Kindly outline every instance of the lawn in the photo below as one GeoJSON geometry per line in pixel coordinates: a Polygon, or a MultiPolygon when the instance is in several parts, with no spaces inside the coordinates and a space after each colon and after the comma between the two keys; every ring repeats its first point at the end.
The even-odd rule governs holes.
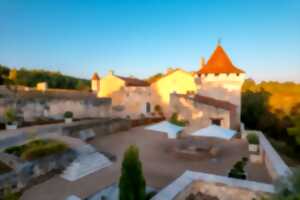
{"type": "Polygon", "coordinates": [[[54,140],[50,139],[38,139],[40,140],[35,140],[23,145],[16,146],[10,147],[6,149],[5,150],[6,153],[13,154],[25,160],[35,160],[49,155],[56,154],[64,152],[68,148],[67,145],[59,141],[54,140]]]}

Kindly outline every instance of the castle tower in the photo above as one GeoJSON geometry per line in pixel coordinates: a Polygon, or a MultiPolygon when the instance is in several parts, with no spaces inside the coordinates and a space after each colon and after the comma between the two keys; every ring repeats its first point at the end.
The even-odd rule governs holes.
{"type": "Polygon", "coordinates": [[[199,86],[198,95],[208,96],[220,100],[227,101],[237,106],[238,119],[240,119],[241,101],[241,88],[246,77],[246,75],[244,71],[234,66],[229,57],[224,50],[220,44],[218,44],[215,50],[208,61],[202,66],[198,73],[199,78],[198,78],[197,82],[199,86]]]}
{"type": "Polygon", "coordinates": [[[100,78],[97,73],[94,73],[91,80],[91,88],[92,92],[98,93],[100,89],[100,78]]]}

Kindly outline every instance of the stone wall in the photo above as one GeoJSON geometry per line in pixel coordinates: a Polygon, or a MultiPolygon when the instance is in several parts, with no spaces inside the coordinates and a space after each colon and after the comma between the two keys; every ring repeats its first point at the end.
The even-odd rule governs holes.
{"type": "Polygon", "coordinates": [[[273,193],[274,193],[274,186],[270,184],[261,183],[252,181],[236,179],[212,174],[203,173],[201,172],[185,171],[183,175],[182,175],[170,184],[164,188],[157,194],[151,200],[185,200],[187,196],[191,194],[191,193],[195,194],[201,192],[208,195],[217,197],[221,200],[253,200],[253,198],[260,199],[259,197],[273,193]]]}
{"type": "Polygon", "coordinates": [[[30,127],[20,128],[16,130],[6,130],[0,131],[0,149],[2,149],[19,144],[25,143],[28,139],[44,137],[54,135],[64,135],[76,137],[79,137],[79,132],[80,130],[92,128],[97,135],[101,135],[110,134],[123,130],[128,130],[131,126],[131,121],[126,119],[99,118],[100,119],[87,120],[77,121],[70,124],[66,124],[62,123],[58,124],[44,125],[30,127]]]}
{"type": "Polygon", "coordinates": [[[275,181],[280,178],[290,175],[292,173],[288,166],[285,163],[267,139],[262,132],[258,131],[248,130],[243,133],[245,136],[250,133],[254,133],[258,135],[259,139],[259,152],[262,157],[262,158],[273,181],[275,181]]]}
{"type": "Polygon", "coordinates": [[[184,129],[188,132],[192,132],[201,128],[203,128],[207,127],[212,124],[211,119],[212,118],[220,118],[224,119],[221,122],[221,126],[225,128],[231,128],[230,119],[230,111],[200,103],[196,103],[193,101],[176,94],[172,94],[171,97],[170,104],[170,108],[173,113],[178,113],[179,118],[181,118],[184,120],[189,120],[189,125],[184,129]]]}
{"type": "Polygon", "coordinates": [[[69,111],[73,112],[75,118],[84,118],[105,117],[109,117],[111,113],[111,98],[97,98],[95,94],[89,92],[85,92],[69,90],[52,90],[54,89],[43,92],[37,91],[28,91],[22,90],[18,91],[16,99],[11,95],[5,95],[4,98],[0,98],[0,121],[3,120],[3,114],[6,109],[14,104],[15,100],[17,102],[17,106],[19,110],[20,110],[25,121],[32,121],[39,118],[48,117],[46,118],[62,119],[64,112],[69,111]]]}
{"type": "Polygon", "coordinates": [[[18,158],[16,162],[16,158],[14,155],[2,153],[0,154],[0,158],[3,162],[12,167],[12,171],[11,172],[0,175],[0,199],[2,193],[5,188],[9,187],[13,189],[13,191],[18,191],[22,189],[28,185],[32,181],[39,176],[44,175],[54,170],[62,170],[66,167],[75,159],[76,155],[75,151],[71,150],[67,150],[64,154],[57,154],[48,156],[38,160],[30,161],[25,161],[18,158]],[[9,164],[14,163],[13,166],[9,164]]]}
{"type": "Polygon", "coordinates": [[[189,186],[175,198],[175,200],[186,200],[187,197],[191,194],[196,194],[199,192],[213,197],[217,197],[220,200],[236,200],[238,196],[238,200],[246,200],[261,199],[262,197],[268,195],[265,193],[236,187],[232,187],[228,186],[225,184],[216,183],[212,183],[200,181],[196,181],[192,183],[189,186]]]}

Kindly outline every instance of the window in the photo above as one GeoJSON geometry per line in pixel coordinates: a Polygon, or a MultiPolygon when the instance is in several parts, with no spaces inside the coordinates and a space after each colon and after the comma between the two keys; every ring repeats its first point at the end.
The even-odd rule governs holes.
{"type": "Polygon", "coordinates": [[[221,120],[223,119],[219,118],[212,118],[211,120],[211,124],[219,126],[221,126],[221,120]]]}
{"type": "Polygon", "coordinates": [[[151,112],[151,105],[148,101],[146,104],[146,112],[149,113],[151,112]]]}

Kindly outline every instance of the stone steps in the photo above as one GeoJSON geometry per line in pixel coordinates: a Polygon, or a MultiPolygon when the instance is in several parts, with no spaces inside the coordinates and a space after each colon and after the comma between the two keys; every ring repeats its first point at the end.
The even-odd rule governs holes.
{"type": "Polygon", "coordinates": [[[91,153],[79,156],[76,160],[71,163],[69,167],[67,167],[65,171],[62,173],[61,177],[69,181],[75,181],[83,177],[93,173],[104,168],[109,166],[113,163],[109,160],[102,154],[97,152],[92,152],[94,153],[91,153]]]}

